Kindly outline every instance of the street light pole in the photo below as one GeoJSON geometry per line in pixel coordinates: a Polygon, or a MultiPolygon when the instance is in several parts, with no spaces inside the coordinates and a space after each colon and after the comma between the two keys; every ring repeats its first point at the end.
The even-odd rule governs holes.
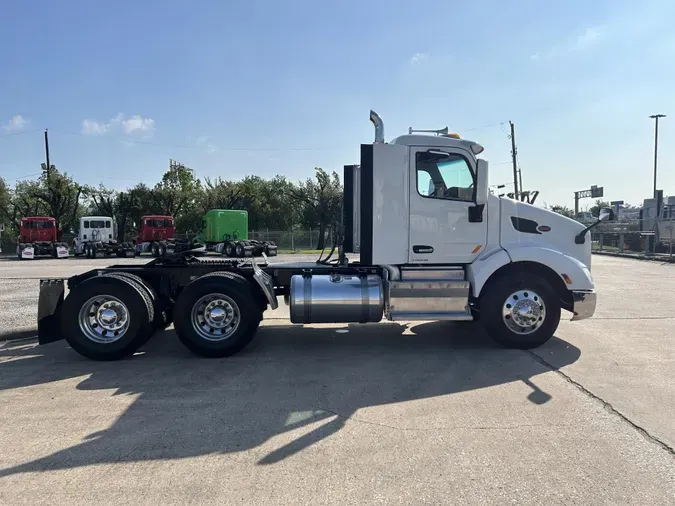
{"type": "Polygon", "coordinates": [[[667,115],[661,114],[649,115],[650,118],[655,119],[655,129],[654,152],[654,169],[653,192],[653,197],[656,198],[657,180],[657,167],[658,145],[658,132],[659,118],[663,118],[667,115]]]}

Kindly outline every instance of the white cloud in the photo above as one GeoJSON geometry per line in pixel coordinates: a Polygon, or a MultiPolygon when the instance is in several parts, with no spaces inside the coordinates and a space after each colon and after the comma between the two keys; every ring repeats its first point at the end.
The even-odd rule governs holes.
{"type": "Polygon", "coordinates": [[[155,125],[155,121],[150,118],[144,118],[139,115],[135,115],[126,119],[122,119],[121,123],[124,130],[127,135],[137,131],[142,132],[150,132],[154,131],[155,125]]]}
{"type": "Polygon", "coordinates": [[[102,122],[90,119],[86,119],[82,121],[82,133],[85,135],[102,135],[117,130],[121,130],[124,134],[129,135],[139,132],[144,132],[150,135],[154,132],[155,126],[155,120],[149,118],[145,118],[139,115],[134,115],[127,117],[124,113],[119,113],[107,122],[102,122]]]}
{"type": "Polygon", "coordinates": [[[17,132],[22,130],[28,126],[29,120],[25,119],[22,115],[18,114],[12,117],[7,123],[3,125],[3,129],[7,132],[17,132]]]}
{"type": "Polygon", "coordinates": [[[603,26],[593,26],[585,29],[582,33],[569,38],[565,41],[549,48],[545,50],[536,52],[530,55],[530,60],[536,62],[544,60],[549,60],[561,57],[569,53],[586,51],[598,44],[604,38],[605,30],[603,26]]]}
{"type": "Polygon", "coordinates": [[[82,133],[86,135],[101,135],[105,133],[109,130],[109,125],[104,123],[98,122],[94,120],[86,119],[82,121],[82,133]]]}
{"type": "MultiPolygon", "coordinates": [[[[219,146],[211,142],[211,137],[204,135],[205,136],[200,136],[195,139],[194,144],[198,147],[203,147],[208,154],[212,154],[220,149],[219,146]]],[[[187,140],[191,140],[190,136],[187,140]]]]}
{"type": "Polygon", "coordinates": [[[585,30],[585,32],[577,36],[573,41],[570,47],[570,51],[582,51],[587,49],[593,46],[603,38],[603,30],[599,27],[590,27],[585,30]]]}
{"type": "Polygon", "coordinates": [[[429,58],[429,54],[427,53],[416,53],[409,60],[410,64],[416,64],[420,62],[429,58]]]}

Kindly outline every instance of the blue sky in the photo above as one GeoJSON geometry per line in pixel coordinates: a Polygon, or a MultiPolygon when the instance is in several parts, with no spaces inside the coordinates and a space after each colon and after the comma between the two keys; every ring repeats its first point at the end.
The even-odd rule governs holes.
{"type": "Polygon", "coordinates": [[[340,172],[343,164],[358,163],[359,145],[374,138],[367,111],[373,107],[384,118],[387,139],[406,132],[408,128],[449,128],[485,145],[493,185],[512,180],[507,121],[514,121],[525,188],[541,190],[540,203],[573,205],[573,191],[595,184],[605,186],[605,197],[636,203],[652,193],[653,113],[673,114],[660,122],[659,187],[675,196],[675,65],[675,2],[666,0],[637,2],[618,0],[543,2],[537,0],[456,2],[423,0],[317,2],[307,1],[114,1],[41,1],[4,3],[0,17],[0,175],[13,184],[15,178],[37,173],[44,158],[42,131],[49,127],[52,163],[84,183],[123,188],[141,181],[154,185],[173,158],[195,169],[198,175],[237,179],[251,173],[270,178],[278,173],[296,180],[311,176],[315,165],[340,172]]]}

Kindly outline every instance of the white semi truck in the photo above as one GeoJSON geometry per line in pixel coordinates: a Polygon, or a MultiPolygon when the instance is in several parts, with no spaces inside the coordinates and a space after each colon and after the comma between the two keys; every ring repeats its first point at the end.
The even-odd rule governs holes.
{"type": "MultiPolygon", "coordinates": [[[[404,135],[385,142],[382,119],[372,111],[370,117],[375,126],[375,143],[361,145],[361,165],[345,166],[344,195],[344,229],[335,261],[256,264],[255,260],[209,260],[189,251],[155,259],[147,264],[114,266],[94,270],[67,279],[68,296],[64,279],[41,279],[38,330],[40,344],[65,338],[74,350],[94,360],[112,360],[132,355],[157,330],[173,322],[178,338],[192,351],[204,357],[226,357],[243,349],[253,338],[267,308],[277,309],[279,296],[288,303],[291,323],[366,323],[382,321],[480,320],[491,337],[504,346],[527,349],[544,344],[556,331],[563,309],[576,321],[593,316],[597,298],[591,274],[591,244],[589,228],[576,221],[532,205],[496,196],[488,190],[488,162],[478,158],[484,147],[453,134],[440,136],[404,135]],[[347,256],[358,251],[360,258],[350,261],[347,256]]],[[[603,210],[601,220],[612,218],[611,210],[603,210]]]]}
{"type": "Polygon", "coordinates": [[[106,257],[114,255],[121,257],[134,257],[137,252],[133,243],[119,242],[114,239],[116,225],[113,217],[99,216],[86,216],[79,219],[79,231],[78,236],[73,239],[73,251],[75,256],[79,256],[83,254],[88,258],[95,258],[99,255],[106,257]]]}

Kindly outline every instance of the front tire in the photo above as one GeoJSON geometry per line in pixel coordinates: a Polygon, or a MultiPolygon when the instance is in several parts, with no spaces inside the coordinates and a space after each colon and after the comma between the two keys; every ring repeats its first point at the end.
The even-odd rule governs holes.
{"type": "Polygon", "coordinates": [[[480,305],[481,321],[491,338],[506,348],[529,349],[543,345],[554,335],[560,321],[561,307],[560,298],[545,279],[539,276],[522,272],[510,272],[502,276],[485,288],[486,292],[481,298],[480,305]]]}
{"type": "Polygon", "coordinates": [[[200,277],[185,288],[178,297],[174,310],[174,326],[181,342],[195,354],[209,358],[227,357],[239,352],[251,342],[262,319],[262,312],[253,295],[250,284],[246,279],[234,273],[219,272],[200,277]]]}

